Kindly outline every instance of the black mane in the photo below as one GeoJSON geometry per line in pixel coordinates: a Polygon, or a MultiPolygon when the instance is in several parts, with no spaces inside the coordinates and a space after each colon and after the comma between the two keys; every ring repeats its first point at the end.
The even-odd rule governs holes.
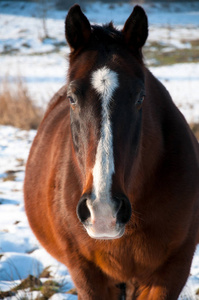
{"type": "Polygon", "coordinates": [[[108,23],[101,26],[97,25],[91,25],[92,31],[92,35],[98,40],[103,41],[107,41],[122,42],[123,40],[123,36],[122,32],[118,30],[114,27],[112,22],[108,23]]]}

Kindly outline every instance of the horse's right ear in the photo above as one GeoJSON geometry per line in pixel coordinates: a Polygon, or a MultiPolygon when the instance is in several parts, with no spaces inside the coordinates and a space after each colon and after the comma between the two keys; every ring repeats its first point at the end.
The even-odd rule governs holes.
{"type": "Polygon", "coordinates": [[[75,5],[71,7],[66,18],[65,23],[65,33],[66,39],[71,49],[71,51],[74,51],[79,49],[83,47],[88,41],[90,37],[91,33],[91,27],[89,22],[85,15],[83,14],[79,5],[75,3],[75,5]]]}

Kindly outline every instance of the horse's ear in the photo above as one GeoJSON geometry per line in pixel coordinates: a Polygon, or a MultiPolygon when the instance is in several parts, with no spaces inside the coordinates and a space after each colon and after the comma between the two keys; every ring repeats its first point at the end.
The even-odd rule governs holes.
{"type": "Polygon", "coordinates": [[[138,6],[135,6],[133,11],[125,23],[125,24],[122,31],[123,32],[126,44],[133,50],[136,52],[140,52],[142,47],[145,43],[148,36],[148,20],[145,12],[142,7],[138,6]]]}
{"type": "Polygon", "coordinates": [[[66,39],[71,49],[71,51],[74,51],[79,49],[85,45],[88,41],[90,37],[91,33],[91,27],[89,22],[85,15],[83,14],[79,5],[75,3],[75,5],[71,7],[66,18],[65,23],[65,33],[66,39]]]}

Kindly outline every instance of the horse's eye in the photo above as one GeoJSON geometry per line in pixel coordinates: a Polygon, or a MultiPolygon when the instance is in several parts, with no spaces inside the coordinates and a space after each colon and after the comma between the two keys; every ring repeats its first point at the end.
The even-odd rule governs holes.
{"type": "Polygon", "coordinates": [[[145,95],[142,95],[140,98],[140,102],[142,103],[144,101],[145,97],[145,95]]]}
{"type": "Polygon", "coordinates": [[[137,109],[139,109],[137,110],[141,109],[143,101],[144,101],[145,97],[146,96],[142,94],[136,102],[136,104],[135,104],[137,109]]]}
{"type": "Polygon", "coordinates": [[[67,96],[67,98],[70,102],[71,105],[75,105],[76,103],[75,99],[71,96],[67,96]]]}

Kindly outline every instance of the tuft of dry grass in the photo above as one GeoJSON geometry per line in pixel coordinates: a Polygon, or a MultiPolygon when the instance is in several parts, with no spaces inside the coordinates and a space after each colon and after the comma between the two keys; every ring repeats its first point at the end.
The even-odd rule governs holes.
{"type": "Polygon", "coordinates": [[[42,283],[39,278],[36,277],[32,275],[29,275],[26,279],[22,280],[21,283],[11,290],[14,291],[23,290],[29,288],[32,290],[33,288],[33,290],[38,289],[41,285],[42,287],[42,283]]]}
{"type": "Polygon", "coordinates": [[[78,295],[77,290],[76,288],[74,288],[70,289],[70,290],[66,292],[67,294],[78,295]]]}
{"type": "Polygon", "coordinates": [[[25,84],[19,76],[15,83],[11,83],[6,77],[3,81],[1,85],[0,96],[0,125],[9,125],[17,127],[23,129],[27,130],[32,129],[37,129],[37,128],[41,121],[43,114],[42,110],[40,108],[36,107],[29,95],[28,90],[25,84]]]}
{"type": "Polygon", "coordinates": [[[4,174],[2,181],[3,179],[3,182],[8,181],[15,181],[16,179],[16,175],[14,174],[18,171],[9,170],[5,172],[5,176],[4,174]]]}
{"type": "Polygon", "coordinates": [[[44,269],[41,273],[39,277],[42,278],[51,278],[52,277],[51,274],[50,270],[50,266],[49,266],[45,268],[44,269]]]}

